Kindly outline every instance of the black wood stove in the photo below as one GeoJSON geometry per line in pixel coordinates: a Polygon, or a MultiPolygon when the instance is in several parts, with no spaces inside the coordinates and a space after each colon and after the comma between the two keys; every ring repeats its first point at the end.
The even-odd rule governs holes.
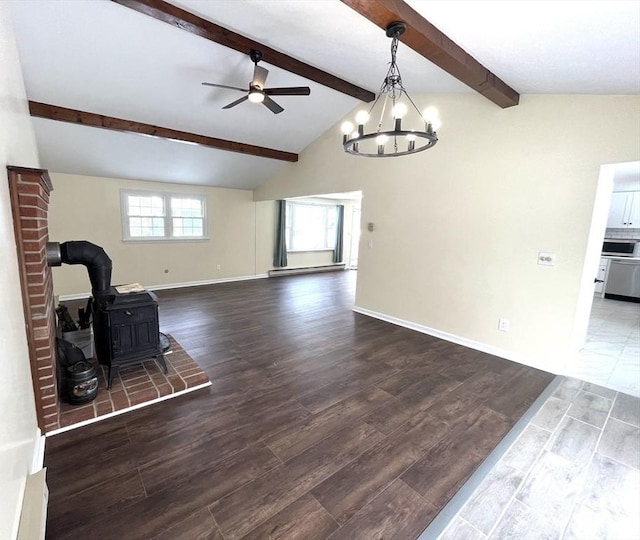
{"type": "Polygon", "coordinates": [[[108,367],[108,387],[109,389],[120,366],[154,357],[166,374],[167,370],[160,339],[157,297],[150,291],[125,293],[121,294],[111,284],[112,261],[102,248],[86,241],[71,241],[60,244],[52,242],[47,244],[47,257],[49,266],[59,266],[63,263],[70,264],[81,264],[86,266],[92,286],[93,306],[93,332],[97,358],[99,363],[108,367]]]}
{"type": "Polygon", "coordinates": [[[100,363],[108,367],[108,387],[109,389],[120,366],[154,357],[165,373],[168,373],[160,342],[157,296],[149,291],[120,294],[115,287],[111,287],[108,294],[101,295],[100,299],[94,299],[93,316],[93,327],[97,358],[100,363]]]}

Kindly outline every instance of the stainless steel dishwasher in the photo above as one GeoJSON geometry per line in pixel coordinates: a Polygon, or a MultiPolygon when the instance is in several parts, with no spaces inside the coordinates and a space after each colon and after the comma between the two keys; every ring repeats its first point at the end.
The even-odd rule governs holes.
{"type": "Polygon", "coordinates": [[[605,298],[630,301],[636,302],[640,302],[640,260],[614,260],[610,260],[610,265],[606,283],[605,294],[605,298]]]}

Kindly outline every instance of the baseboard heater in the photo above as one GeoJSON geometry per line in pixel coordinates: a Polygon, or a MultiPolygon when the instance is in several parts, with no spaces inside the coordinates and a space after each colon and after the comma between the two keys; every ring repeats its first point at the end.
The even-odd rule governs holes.
{"type": "Polygon", "coordinates": [[[336,264],[324,265],[320,266],[298,267],[288,267],[271,270],[268,273],[269,277],[278,277],[282,276],[303,274],[323,272],[337,271],[345,269],[345,263],[338,263],[336,264]]]}

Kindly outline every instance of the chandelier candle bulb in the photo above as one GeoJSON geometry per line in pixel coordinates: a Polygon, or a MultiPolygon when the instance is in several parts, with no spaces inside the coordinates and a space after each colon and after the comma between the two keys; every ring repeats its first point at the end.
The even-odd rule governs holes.
{"type": "Polygon", "coordinates": [[[355,118],[356,122],[358,125],[362,125],[366,124],[369,119],[369,115],[366,111],[362,110],[357,113],[355,118]]]}
{"type": "Polygon", "coordinates": [[[392,111],[393,117],[396,119],[400,119],[404,117],[408,110],[406,105],[403,103],[396,103],[393,108],[392,111]]]}
{"type": "Polygon", "coordinates": [[[347,121],[341,125],[341,130],[343,134],[347,136],[353,132],[354,127],[352,123],[347,121]]]}
{"type": "Polygon", "coordinates": [[[410,134],[406,136],[408,143],[408,151],[410,152],[414,150],[415,148],[415,144],[416,136],[412,134],[410,134]]]}
{"type": "Polygon", "coordinates": [[[349,140],[349,135],[352,133],[353,129],[353,124],[350,122],[344,122],[341,126],[341,130],[343,134],[343,144],[346,144],[349,140]]]}

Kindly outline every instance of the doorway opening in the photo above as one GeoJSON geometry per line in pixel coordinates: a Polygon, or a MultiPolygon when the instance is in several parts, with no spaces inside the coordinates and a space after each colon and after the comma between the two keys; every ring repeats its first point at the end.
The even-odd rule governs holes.
{"type": "Polygon", "coordinates": [[[640,304],[632,302],[640,285],[640,273],[636,267],[640,267],[640,256],[629,256],[603,255],[603,245],[604,241],[619,244],[640,242],[640,162],[629,162],[601,166],[588,245],[580,297],[576,318],[577,355],[567,364],[567,375],[629,394],[640,396],[640,304]],[[629,279],[628,290],[622,296],[616,294],[618,267],[622,264],[635,270],[629,279]]]}

